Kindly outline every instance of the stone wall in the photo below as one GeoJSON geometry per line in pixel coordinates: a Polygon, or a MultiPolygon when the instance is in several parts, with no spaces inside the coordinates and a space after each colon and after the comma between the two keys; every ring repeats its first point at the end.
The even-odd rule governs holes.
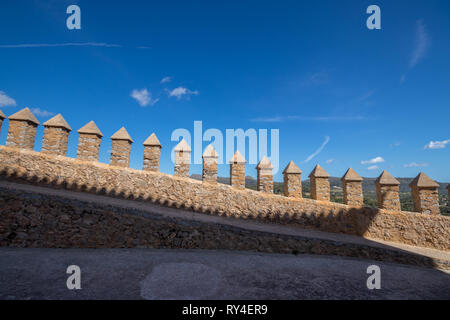
{"type": "Polygon", "coordinates": [[[45,127],[44,131],[44,135],[42,145],[42,151],[40,152],[46,153],[64,155],[66,155],[67,151],[68,139],[69,134],[67,130],[63,128],[57,127],[45,127]]]}
{"type": "Polygon", "coordinates": [[[316,200],[323,201],[330,201],[330,184],[328,178],[322,178],[310,177],[310,186],[311,198],[316,200]]]}
{"type": "Polygon", "coordinates": [[[284,177],[284,195],[288,197],[301,198],[302,198],[302,190],[301,175],[299,174],[285,174],[284,177]]]}
{"type": "Polygon", "coordinates": [[[317,229],[325,231],[352,234],[450,251],[450,217],[407,212],[394,212],[365,207],[356,208],[341,204],[304,199],[299,199],[248,190],[239,190],[228,185],[203,183],[192,179],[157,172],[143,171],[126,168],[113,167],[102,163],[86,161],[60,156],[53,156],[28,150],[0,146],[0,176],[29,183],[97,193],[143,200],[179,208],[188,208],[198,212],[245,219],[252,219],[317,229]]]}
{"type": "Polygon", "coordinates": [[[376,184],[376,188],[378,203],[378,207],[383,209],[396,211],[400,211],[401,207],[399,195],[399,185],[384,185],[376,184]]]}
{"type": "Polygon", "coordinates": [[[111,150],[111,159],[110,164],[116,166],[125,167],[129,167],[130,157],[131,148],[131,144],[129,141],[125,140],[114,140],[112,141],[111,150]]]}
{"type": "Polygon", "coordinates": [[[144,149],[144,153],[143,170],[150,171],[154,171],[158,172],[159,170],[159,166],[161,154],[161,147],[159,146],[145,146],[144,149]]]}
{"type": "Polygon", "coordinates": [[[99,157],[99,153],[101,142],[101,137],[97,136],[98,135],[81,133],[79,135],[79,139],[77,151],[77,158],[79,159],[93,161],[98,161],[99,157]]]}
{"type": "Polygon", "coordinates": [[[37,125],[31,122],[27,121],[22,121],[10,119],[9,122],[9,127],[6,144],[8,146],[21,148],[33,150],[35,142],[36,132],[37,125]]]}
{"type": "Polygon", "coordinates": [[[439,201],[439,197],[437,188],[424,188],[412,187],[412,194],[415,210],[422,213],[427,214],[431,214],[438,215],[440,214],[439,201]]]}
{"type": "Polygon", "coordinates": [[[245,189],[245,163],[231,163],[230,166],[230,185],[235,188],[241,190],[245,189]]]}
{"type": "Polygon", "coordinates": [[[344,181],[342,182],[343,186],[343,191],[344,203],[348,204],[348,205],[357,207],[359,206],[363,206],[363,196],[362,183],[359,181],[344,181]]]}
{"type": "Polygon", "coordinates": [[[42,194],[7,189],[0,187],[0,246],[21,247],[72,248],[173,248],[196,249],[237,250],[292,254],[313,254],[334,255],[416,265],[450,270],[450,265],[448,261],[415,254],[386,246],[378,246],[359,244],[348,242],[344,243],[332,240],[280,234],[249,229],[217,223],[165,216],[153,212],[137,210],[105,203],[101,204],[42,194]]]}

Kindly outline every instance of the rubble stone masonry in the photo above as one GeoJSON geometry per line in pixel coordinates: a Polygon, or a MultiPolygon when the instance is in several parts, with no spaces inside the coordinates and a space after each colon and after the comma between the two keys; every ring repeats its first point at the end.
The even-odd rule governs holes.
{"type": "Polygon", "coordinates": [[[130,142],[126,140],[113,140],[111,147],[111,160],[110,164],[114,166],[127,167],[129,167],[130,158],[131,146],[131,142],[130,142]]]}
{"type": "Polygon", "coordinates": [[[159,172],[160,168],[160,164],[161,150],[162,146],[154,133],[144,142],[144,153],[143,170],[150,171],[159,172]]]}
{"type": "Polygon", "coordinates": [[[268,158],[264,156],[257,166],[257,190],[260,191],[268,193],[273,193],[273,175],[272,171],[273,167],[268,158]]]}
{"type": "Polygon", "coordinates": [[[427,214],[440,215],[439,200],[439,196],[437,188],[427,188],[411,187],[412,194],[415,211],[427,214]]]}
{"type": "Polygon", "coordinates": [[[363,206],[363,196],[362,183],[363,179],[351,168],[349,168],[345,175],[341,178],[343,189],[343,193],[344,203],[350,206],[358,207],[363,206]]]}
{"type": "Polygon", "coordinates": [[[77,158],[81,160],[98,161],[99,157],[99,153],[101,142],[101,137],[91,134],[87,134],[79,133],[79,139],[77,151],[77,158]]]}
{"type": "Polygon", "coordinates": [[[46,153],[58,155],[66,155],[68,142],[69,133],[66,129],[62,128],[54,127],[45,127],[43,140],[41,152],[46,153]]]}
{"type": "Polygon", "coordinates": [[[34,147],[36,132],[37,125],[33,123],[24,121],[12,120],[10,118],[9,125],[9,129],[7,137],[6,145],[12,147],[23,148],[32,150],[34,147]]]}
{"type": "Polygon", "coordinates": [[[239,152],[237,150],[233,157],[230,161],[230,185],[234,188],[242,190],[245,189],[245,165],[246,161],[243,157],[239,152]]]}
{"type": "Polygon", "coordinates": [[[216,183],[217,181],[218,163],[218,155],[211,145],[209,145],[206,149],[202,157],[203,159],[202,180],[203,182],[212,183],[216,183]]]}
{"type": "MultiPolygon", "coordinates": [[[[73,190],[104,194],[104,190],[111,190],[107,195],[118,197],[126,195],[132,198],[178,208],[187,208],[198,212],[223,216],[271,222],[318,229],[323,231],[343,233],[443,250],[450,251],[450,218],[445,216],[396,211],[389,211],[366,207],[357,208],[337,203],[316,201],[311,199],[300,199],[249,190],[239,190],[228,185],[203,183],[189,178],[174,176],[158,172],[145,171],[116,167],[97,162],[88,162],[62,156],[49,155],[29,150],[0,146],[0,177],[35,184],[40,184],[73,190]]],[[[112,222],[120,224],[121,219],[112,222]]]]}
{"type": "Polygon", "coordinates": [[[288,165],[283,172],[284,178],[284,195],[287,197],[302,198],[302,190],[301,175],[302,171],[297,167],[292,160],[288,165]]]}

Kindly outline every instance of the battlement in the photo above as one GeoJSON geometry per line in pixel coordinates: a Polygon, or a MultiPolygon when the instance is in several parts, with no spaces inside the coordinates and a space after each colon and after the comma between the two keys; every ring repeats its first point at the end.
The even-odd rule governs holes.
{"type": "MultiPolygon", "coordinates": [[[[237,152],[230,161],[231,185],[217,184],[217,152],[209,145],[203,155],[203,181],[189,179],[190,147],[183,139],[175,149],[175,174],[171,175],[159,172],[159,163],[162,146],[154,133],[144,143],[143,170],[129,169],[129,159],[133,140],[124,127],[112,135],[111,161],[109,165],[98,162],[99,152],[103,135],[93,120],[78,131],[77,159],[66,157],[68,138],[71,128],[62,116],[58,115],[43,124],[45,128],[41,153],[33,151],[38,122],[30,110],[26,108],[11,116],[6,146],[0,146],[0,176],[29,183],[127,198],[158,203],[166,206],[191,209],[197,212],[288,224],[334,232],[339,232],[445,250],[450,250],[450,218],[439,214],[437,184],[423,173],[419,174],[411,184],[416,213],[400,211],[398,181],[385,170],[376,181],[379,209],[363,207],[362,179],[351,167],[342,178],[345,204],[330,202],[329,174],[318,164],[310,174],[312,199],[302,198],[301,171],[292,160],[284,171],[284,195],[273,195],[272,163],[265,156],[257,166],[258,191],[244,189],[245,173],[245,159],[237,152]]],[[[0,122],[5,118],[0,111],[0,122]]]]}

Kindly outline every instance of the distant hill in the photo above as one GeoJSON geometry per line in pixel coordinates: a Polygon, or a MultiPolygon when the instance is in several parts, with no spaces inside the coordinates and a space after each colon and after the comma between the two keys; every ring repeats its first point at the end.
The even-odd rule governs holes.
{"type": "MultiPolygon", "coordinates": [[[[364,192],[376,192],[375,182],[376,178],[364,178],[362,184],[364,192]]],[[[414,178],[395,178],[400,182],[399,191],[401,193],[406,193],[411,191],[409,184],[414,178]]],[[[331,190],[336,189],[342,188],[341,178],[337,177],[329,177],[331,190]]],[[[250,176],[246,176],[246,187],[252,189],[256,188],[257,180],[250,176]]],[[[440,186],[438,190],[440,194],[447,194],[447,190],[446,188],[449,183],[447,182],[438,182],[440,186]]],[[[231,180],[227,177],[218,177],[218,183],[229,184],[231,180]]],[[[281,189],[281,193],[283,190],[283,182],[274,182],[274,189],[281,189]]],[[[302,181],[302,187],[309,192],[309,179],[302,181]]],[[[199,174],[194,174],[190,177],[198,180],[202,180],[202,176],[199,174]]]]}
{"type": "MultiPolygon", "coordinates": [[[[409,183],[414,179],[412,178],[396,178],[400,183],[399,189],[401,206],[403,211],[413,211],[414,209],[409,183]]],[[[377,200],[375,182],[376,178],[363,178],[364,205],[373,207],[377,207],[377,200]]],[[[330,177],[330,193],[331,201],[341,203],[343,203],[343,196],[341,178],[337,177],[330,177]]],[[[441,213],[445,215],[450,215],[450,204],[446,187],[449,183],[438,182],[440,186],[438,189],[439,193],[440,207],[441,213]]],[[[310,184],[309,179],[302,182],[303,197],[310,198],[310,184]]],[[[254,177],[246,176],[246,187],[250,189],[256,190],[257,181],[254,177]]],[[[283,194],[283,182],[274,182],[274,193],[279,194],[283,194]]],[[[227,177],[218,177],[218,183],[230,184],[230,179],[227,177]]],[[[198,180],[202,180],[201,174],[194,174],[190,177],[198,180]]]]}

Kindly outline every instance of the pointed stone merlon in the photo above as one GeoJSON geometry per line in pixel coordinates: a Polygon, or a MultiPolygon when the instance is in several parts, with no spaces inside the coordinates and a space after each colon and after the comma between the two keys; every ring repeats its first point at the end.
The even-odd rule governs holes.
{"type": "Polygon", "coordinates": [[[1,129],[3,121],[6,117],[2,111],[0,109],[0,132],[1,134],[1,129]]]}
{"type": "Polygon", "coordinates": [[[310,186],[311,198],[315,200],[324,201],[330,201],[330,186],[329,179],[330,175],[319,165],[317,165],[309,175],[310,181],[310,186]]]}
{"type": "Polygon", "coordinates": [[[95,121],[91,121],[83,127],[78,130],[79,135],[79,139],[77,151],[77,158],[81,160],[98,161],[99,157],[99,153],[101,142],[103,135],[94,122],[95,121]]]}
{"type": "Polygon", "coordinates": [[[49,154],[60,155],[66,156],[68,144],[68,140],[69,134],[72,130],[60,113],[58,115],[43,123],[44,129],[44,133],[41,152],[49,154]]]}
{"type": "Polygon", "coordinates": [[[302,172],[294,162],[290,161],[286,168],[285,168],[283,172],[284,178],[284,195],[287,197],[302,198],[302,191],[301,176],[302,172]]]}
{"type": "Polygon", "coordinates": [[[383,171],[383,172],[375,181],[377,195],[378,201],[378,208],[381,209],[396,211],[401,211],[401,208],[399,194],[399,188],[400,182],[391,175],[387,171],[383,171]]]}
{"type": "Polygon", "coordinates": [[[190,163],[191,149],[190,147],[184,139],[182,139],[180,143],[176,146],[174,150],[175,156],[175,162],[174,175],[176,176],[185,177],[189,177],[189,169],[190,163]]]}
{"type": "Polygon", "coordinates": [[[439,184],[421,172],[409,185],[411,188],[412,195],[415,211],[426,214],[438,215],[440,214],[439,201],[439,197],[438,190],[439,184]]]}
{"type": "Polygon", "coordinates": [[[159,172],[160,168],[160,164],[161,150],[162,147],[154,132],[144,141],[144,155],[143,170],[150,171],[159,172]]]}
{"type": "Polygon", "coordinates": [[[12,147],[32,150],[34,146],[36,134],[36,128],[40,123],[31,112],[29,108],[25,108],[14,114],[9,117],[9,128],[7,137],[6,146],[12,147]]]}
{"type": "Polygon", "coordinates": [[[211,183],[215,183],[217,182],[218,160],[218,155],[217,153],[211,144],[205,149],[205,150],[202,156],[203,160],[202,181],[205,182],[211,183]]]}
{"type": "Polygon", "coordinates": [[[272,171],[273,167],[269,159],[265,156],[264,156],[258,164],[256,168],[257,170],[257,190],[263,192],[269,193],[273,193],[273,173],[272,171]]]}
{"type": "Polygon", "coordinates": [[[345,174],[341,179],[343,188],[343,193],[344,203],[350,206],[359,207],[363,206],[363,196],[362,183],[363,179],[350,167],[345,174]]]}
{"type": "Polygon", "coordinates": [[[131,146],[133,141],[126,129],[123,127],[116,132],[111,136],[112,143],[111,146],[110,165],[114,166],[125,167],[129,167],[130,160],[131,146]]]}
{"type": "Polygon", "coordinates": [[[245,165],[246,161],[244,157],[241,155],[239,151],[236,151],[236,152],[229,162],[230,166],[230,185],[235,188],[243,190],[244,188],[245,190],[245,165]]]}

